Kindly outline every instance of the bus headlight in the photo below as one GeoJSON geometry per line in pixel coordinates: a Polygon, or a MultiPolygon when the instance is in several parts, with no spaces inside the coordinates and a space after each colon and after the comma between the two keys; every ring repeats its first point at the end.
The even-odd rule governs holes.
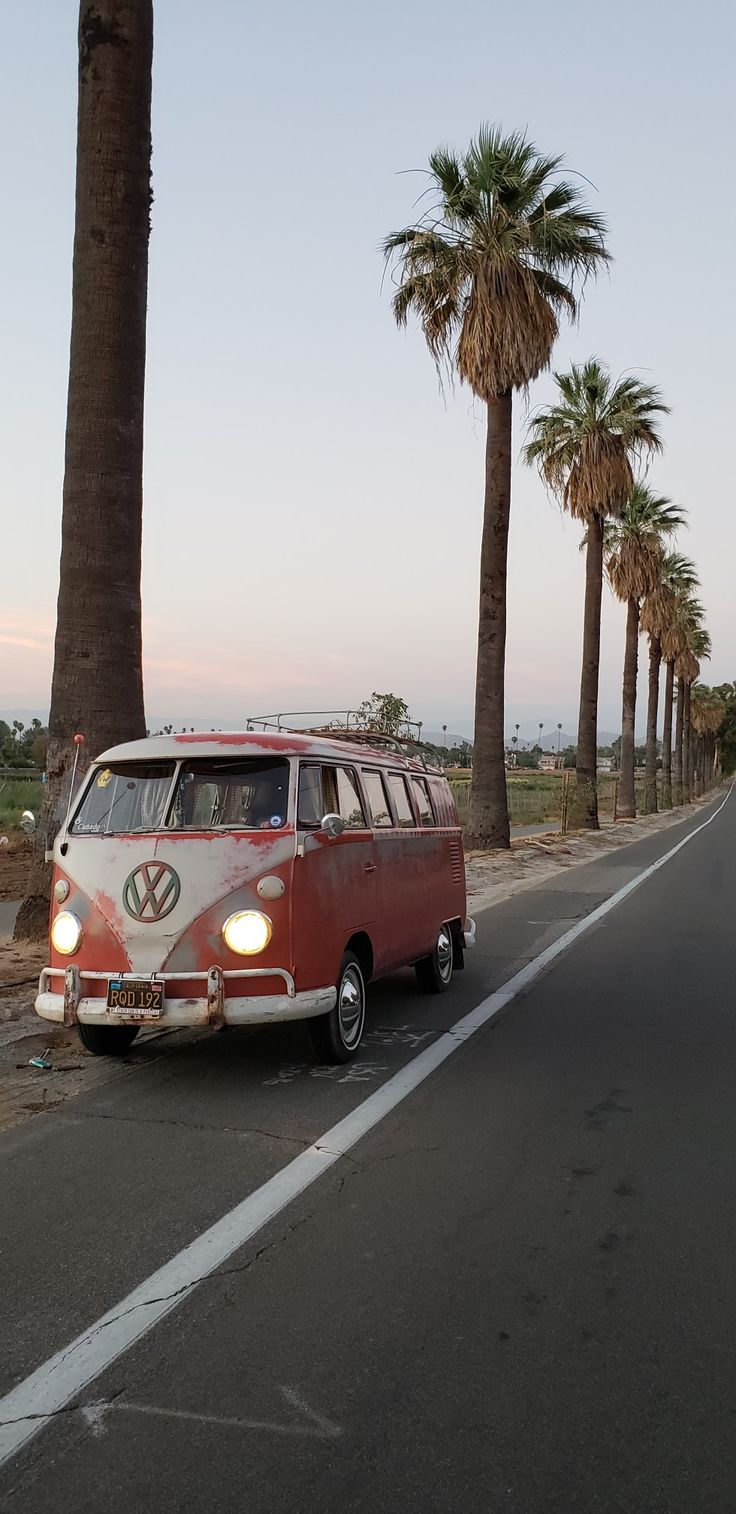
{"type": "Polygon", "coordinates": [[[81,922],[73,912],[63,910],[56,915],[51,926],[51,941],[56,951],[65,956],[74,954],[80,946],[83,934],[81,922]]]}
{"type": "Polygon", "coordinates": [[[272,931],[272,923],[268,916],[258,911],[249,910],[233,913],[223,924],[222,933],[226,945],[233,951],[241,955],[255,955],[265,949],[271,939],[272,931]]]}

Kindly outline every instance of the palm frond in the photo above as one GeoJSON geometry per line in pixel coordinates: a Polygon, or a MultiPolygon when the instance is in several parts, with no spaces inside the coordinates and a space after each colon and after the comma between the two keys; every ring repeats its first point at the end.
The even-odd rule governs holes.
{"type": "Polygon", "coordinates": [[[462,157],[446,146],[438,148],[429,159],[430,199],[417,223],[385,238],[383,253],[395,276],[394,316],[404,326],[411,312],[417,315],[435,363],[442,370],[456,364],[462,379],[486,401],[512,388],[524,388],[548,365],[562,314],[576,316],[579,284],[608,262],[605,221],[585,204],[580,188],[562,175],[563,158],[541,154],[524,132],[504,133],[498,125],[484,124],[462,157]]]}
{"type": "Polygon", "coordinates": [[[657,416],[668,411],[658,389],[631,376],[615,383],[601,361],[594,357],[582,365],[574,365],[567,374],[555,373],[559,402],[536,413],[530,419],[524,456],[528,464],[537,466],[544,483],[574,517],[587,521],[597,514],[604,518],[622,515],[634,489],[634,469],[643,457],[661,449],[662,442],[657,425],[657,416]]]}
{"type": "Polygon", "coordinates": [[[615,596],[623,600],[635,599],[640,601],[655,593],[661,585],[664,547],[667,540],[685,521],[685,515],[666,497],[657,495],[643,483],[637,482],[621,516],[615,522],[607,522],[604,535],[604,555],[607,575],[615,596]]]}

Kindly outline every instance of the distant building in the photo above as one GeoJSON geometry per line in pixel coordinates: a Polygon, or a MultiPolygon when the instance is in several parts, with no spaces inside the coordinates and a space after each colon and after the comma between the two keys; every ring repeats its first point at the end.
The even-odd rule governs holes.
{"type": "Polygon", "coordinates": [[[552,773],[556,771],[559,759],[555,754],[549,753],[542,753],[538,762],[538,770],[545,773],[552,773]]]}
{"type": "Polygon", "coordinates": [[[599,756],[597,760],[597,770],[601,773],[610,773],[614,771],[614,761],[613,757],[603,756],[599,756]]]}

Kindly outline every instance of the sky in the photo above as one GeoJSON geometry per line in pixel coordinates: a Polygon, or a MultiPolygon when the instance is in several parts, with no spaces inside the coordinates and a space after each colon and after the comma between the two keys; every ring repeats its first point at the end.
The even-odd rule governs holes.
{"type": "MultiPolygon", "coordinates": [[[[556,369],[597,353],[617,373],[632,369],[661,386],[672,411],[664,426],[666,447],[649,480],[690,512],[681,547],[698,562],[715,653],[702,675],[713,683],[736,677],[731,606],[736,529],[731,468],[732,363],[735,329],[732,64],[736,27],[730,4],[622,0],[613,8],[576,0],[370,0],[286,0],[268,5],[238,0],[154,0],[153,175],[144,491],[144,654],[149,718],[240,724],[252,712],[350,707],[376,689],[396,691],[428,727],[472,731],[484,429],[483,410],[462,387],[443,397],[419,330],[396,331],[379,251],[382,237],[412,220],[429,152],[442,142],[462,149],[483,120],[523,129],[590,181],[590,202],[609,219],[613,269],[587,291],[578,325],[564,330],[553,355],[556,369]]],[[[0,76],[5,234],[0,244],[2,584],[0,600],[0,709],[47,708],[58,574],[71,285],[76,97],[76,4],[72,0],[5,8],[0,76]]],[[[516,399],[507,664],[507,730],[576,725],[584,581],[578,526],[564,518],[520,458],[528,409],[516,399]]],[[[624,613],[606,593],[601,669],[600,727],[619,730],[624,613]]],[[[530,390],[531,409],[553,398],[549,374],[530,390]]]]}

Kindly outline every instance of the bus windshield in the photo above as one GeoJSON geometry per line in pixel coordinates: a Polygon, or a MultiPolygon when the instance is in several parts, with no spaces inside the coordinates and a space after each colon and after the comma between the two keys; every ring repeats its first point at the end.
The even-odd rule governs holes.
{"type": "Polygon", "coordinates": [[[283,827],[287,820],[289,784],[289,764],[285,760],[260,758],[248,759],[199,759],[185,766],[180,773],[168,822],[173,830],[206,830],[216,828],[276,830],[283,827]]]}
{"type": "Polygon", "coordinates": [[[112,835],[163,829],[166,807],[175,769],[175,762],[160,762],[151,763],[123,763],[96,769],[71,826],[71,833],[81,835],[112,835]]]}

